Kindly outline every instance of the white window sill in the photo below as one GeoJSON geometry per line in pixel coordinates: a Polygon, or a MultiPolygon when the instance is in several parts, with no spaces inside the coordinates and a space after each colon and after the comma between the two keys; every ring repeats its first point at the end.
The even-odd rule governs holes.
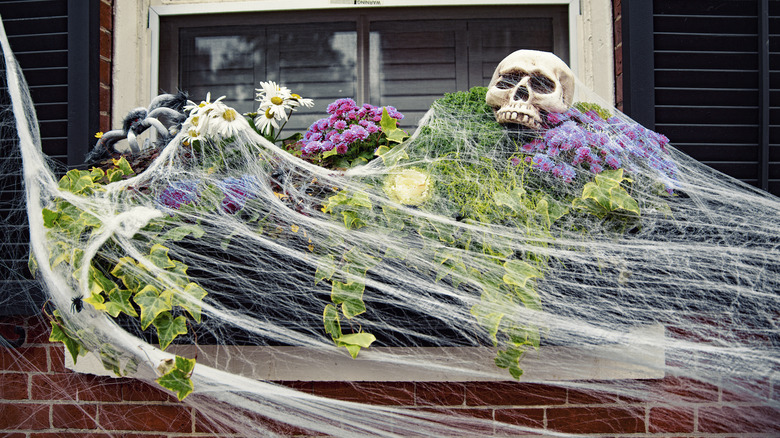
{"type": "MultiPolygon", "coordinates": [[[[214,346],[179,345],[170,347],[167,351],[193,358],[197,347],[198,363],[259,380],[282,381],[383,381],[387,382],[444,381],[452,382],[473,381],[513,381],[506,370],[497,368],[494,363],[495,351],[491,348],[457,347],[374,347],[362,350],[357,359],[352,359],[344,349],[316,350],[299,347],[214,346]]],[[[525,372],[520,381],[539,382],[583,380],[652,379],[663,378],[665,365],[664,340],[664,327],[660,325],[639,327],[629,332],[627,340],[641,340],[641,344],[608,344],[588,347],[568,346],[543,346],[536,352],[529,352],[521,361],[520,365],[525,372]]],[[[79,372],[97,375],[114,376],[111,372],[104,369],[98,357],[90,353],[73,364],[70,354],[64,351],[66,368],[79,372]]]]}

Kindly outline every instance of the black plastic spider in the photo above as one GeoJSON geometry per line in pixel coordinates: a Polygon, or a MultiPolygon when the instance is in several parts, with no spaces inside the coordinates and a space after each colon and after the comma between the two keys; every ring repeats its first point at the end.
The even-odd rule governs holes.
{"type": "Polygon", "coordinates": [[[83,296],[80,296],[72,298],[71,309],[72,313],[77,313],[81,311],[82,310],[84,305],[83,302],[83,296]]]}

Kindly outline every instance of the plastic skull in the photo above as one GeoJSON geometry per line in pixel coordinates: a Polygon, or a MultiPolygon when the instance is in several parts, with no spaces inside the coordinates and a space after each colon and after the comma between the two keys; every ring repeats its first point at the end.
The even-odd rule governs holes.
{"type": "Polygon", "coordinates": [[[542,112],[564,112],[571,106],[574,90],[574,76],[570,68],[559,58],[552,53],[532,50],[518,50],[501,61],[493,74],[486,97],[486,102],[494,108],[496,120],[501,124],[516,123],[535,129],[540,127],[542,112]]]}

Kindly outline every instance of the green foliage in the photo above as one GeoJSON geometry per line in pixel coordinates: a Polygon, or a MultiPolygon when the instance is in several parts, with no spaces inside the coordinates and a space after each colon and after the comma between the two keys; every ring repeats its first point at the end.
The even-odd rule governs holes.
{"type": "Polygon", "coordinates": [[[169,359],[159,366],[157,370],[161,372],[162,376],[156,380],[159,385],[176,393],[178,399],[183,400],[193,391],[194,387],[191,380],[191,376],[195,366],[195,360],[184,358],[176,355],[174,359],[169,359]]]}
{"type": "MultiPolygon", "coordinates": [[[[207,293],[199,285],[188,280],[187,266],[169,257],[169,249],[162,244],[168,240],[181,240],[187,236],[200,237],[204,231],[195,224],[172,226],[165,221],[150,224],[147,228],[160,230],[141,259],[137,260],[130,257],[120,258],[115,264],[97,256],[87,264],[83,263],[83,250],[79,248],[85,238],[103,229],[102,218],[77,207],[63,197],[55,199],[51,205],[42,212],[44,225],[52,242],[48,261],[52,269],[67,264],[73,272],[72,276],[79,288],[90,292],[83,298],[83,302],[117,319],[122,314],[137,320],[141,329],[155,328],[161,348],[165,349],[179,336],[187,333],[187,317],[177,314],[186,311],[196,323],[201,321],[201,303],[207,293]]],[[[75,362],[79,356],[91,349],[98,353],[105,367],[120,375],[135,366],[134,361],[123,357],[123,353],[110,345],[96,344],[89,333],[68,331],[63,315],[58,310],[53,313],[50,339],[64,344],[75,362]],[[121,366],[123,362],[127,362],[124,371],[121,366]]],[[[135,175],[126,159],[114,160],[114,166],[105,171],[96,168],[89,171],[73,169],[60,179],[58,186],[61,190],[84,197],[105,190],[103,185],[135,175]]],[[[182,380],[183,373],[167,376],[163,381],[182,380]]],[[[176,389],[182,398],[192,390],[183,388],[176,389]]],[[[110,241],[103,244],[110,249],[114,244],[110,241]]]]}
{"type": "Polygon", "coordinates": [[[588,113],[586,112],[592,111],[596,112],[602,119],[606,120],[612,117],[612,113],[599,105],[595,103],[589,102],[574,102],[573,107],[583,113],[588,113]]]}
{"type": "Polygon", "coordinates": [[[603,172],[595,177],[593,181],[586,184],[583,188],[582,196],[573,200],[574,207],[601,218],[605,218],[614,213],[620,213],[624,216],[629,213],[634,214],[637,218],[640,214],[640,209],[636,200],[632,198],[623,185],[624,182],[631,183],[630,179],[623,176],[623,169],[618,169],[603,172]]]}

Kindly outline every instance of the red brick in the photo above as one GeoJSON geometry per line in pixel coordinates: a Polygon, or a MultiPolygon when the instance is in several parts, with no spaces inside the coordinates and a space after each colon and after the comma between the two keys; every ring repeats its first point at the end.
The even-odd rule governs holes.
{"type": "Polygon", "coordinates": [[[108,60],[102,59],[99,61],[100,79],[100,83],[109,87],[111,83],[111,62],[108,60]]]}
{"type": "Polygon", "coordinates": [[[578,389],[569,388],[568,391],[568,399],[567,397],[568,404],[578,405],[589,404],[587,405],[596,404],[612,404],[617,402],[618,398],[617,394],[602,391],[578,389]]]}
{"type": "Polygon", "coordinates": [[[99,117],[100,119],[100,129],[102,132],[106,132],[111,130],[111,120],[110,111],[103,113],[102,111],[99,117]]]}
{"type": "Polygon", "coordinates": [[[5,434],[4,433],[3,438],[27,438],[27,434],[23,433],[10,433],[9,434],[5,434]]]}
{"type": "Polygon", "coordinates": [[[111,90],[100,86],[99,93],[99,108],[104,109],[110,108],[111,102],[111,90]]]}
{"type": "Polygon", "coordinates": [[[26,333],[25,327],[25,322],[23,318],[4,318],[0,320],[0,336],[7,341],[15,344],[13,345],[23,345],[26,341],[25,337],[26,333]]]}
{"type": "Polygon", "coordinates": [[[725,406],[723,407],[700,407],[698,415],[698,431],[708,433],[780,433],[780,409],[767,406],[725,406]]]}
{"type": "Polygon", "coordinates": [[[410,382],[360,382],[356,383],[342,382],[314,382],[312,386],[313,393],[316,395],[347,401],[361,402],[370,404],[391,405],[404,405],[408,406],[414,404],[414,384],[410,382]]]}
{"type": "Polygon", "coordinates": [[[465,388],[462,384],[441,382],[417,382],[415,385],[415,404],[420,405],[457,406],[465,404],[465,388]]]}
{"type": "Polygon", "coordinates": [[[83,375],[83,381],[78,393],[78,401],[118,402],[123,400],[123,389],[126,384],[132,380],[128,379],[122,379],[105,376],[83,375]]]}
{"type": "Polygon", "coordinates": [[[92,405],[84,404],[80,405],[70,404],[52,404],[52,428],[75,429],[94,429],[97,425],[97,405],[92,405]]]}
{"type": "Polygon", "coordinates": [[[107,59],[111,59],[112,53],[112,45],[113,41],[111,33],[107,31],[101,30],[99,38],[100,38],[100,56],[107,59]]]}
{"type": "MultiPolygon", "coordinates": [[[[105,433],[93,432],[60,432],[53,433],[32,433],[29,438],[117,438],[118,435],[105,433]]],[[[145,434],[122,433],[120,438],[167,438],[167,435],[145,434]]]]}
{"type": "Polygon", "coordinates": [[[622,7],[621,0],[614,0],[612,1],[613,7],[613,18],[616,19],[621,16],[622,16],[622,7]]]}
{"type": "Polygon", "coordinates": [[[499,422],[504,423],[538,429],[544,429],[544,409],[533,408],[527,409],[519,409],[513,408],[511,409],[495,409],[495,420],[499,422]]]}
{"type": "Polygon", "coordinates": [[[49,406],[42,404],[0,404],[0,429],[33,430],[45,429],[49,427],[49,406]]]}
{"type": "Polygon", "coordinates": [[[661,391],[660,397],[666,401],[675,400],[694,403],[703,402],[713,402],[718,400],[719,396],[719,388],[713,384],[686,377],[680,377],[668,376],[663,379],[653,382],[656,391],[661,391]]]}
{"type": "Polygon", "coordinates": [[[694,413],[692,407],[652,407],[649,413],[649,432],[654,433],[685,433],[694,431],[694,413]]]}
{"type": "Polygon", "coordinates": [[[45,347],[23,347],[18,349],[6,348],[0,348],[0,370],[7,371],[40,372],[46,372],[48,368],[47,352],[45,347]]]}
{"type": "MultiPolygon", "coordinates": [[[[51,344],[49,338],[51,331],[51,324],[48,319],[42,316],[38,316],[36,317],[32,317],[27,320],[27,343],[32,344],[51,344]]],[[[61,343],[57,343],[57,345],[62,345],[61,343]]]]}
{"type": "Polygon", "coordinates": [[[611,407],[575,407],[571,408],[547,408],[547,429],[568,433],[645,433],[644,409],[611,407]]]}
{"type": "MultiPolygon", "coordinates": [[[[245,428],[236,428],[223,424],[219,418],[213,418],[200,411],[195,411],[195,432],[215,434],[215,436],[227,436],[233,434],[237,434],[240,436],[259,436],[259,430],[263,431],[263,436],[267,435],[296,436],[318,436],[315,432],[265,417],[253,412],[239,410],[229,407],[231,411],[231,418],[240,418],[244,417],[248,418],[247,424],[251,425],[251,429],[245,428]]],[[[236,421],[236,426],[239,427],[240,421],[236,421]]],[[[289,418],[294,421],[294,416],[289,418]]]]}
{"type": "Polygon", "coordinates": [[[510,406],[520,405],[524,406],[537,405],[561,405],[566,403],[567,395],[566,389],[558,386],[539,384],[507,382],[471,382],[466,384],[466,405],[473,406],[489,405],[510,406]]]}
{"type": "Polygon", "coordinates": [[[65,365],[65,355],[70,353],[65,351],[65,347],[61,344],[49,346],[49,371],[57,373],[67,373],[72,371],[67,369],[65,365]]]}
{"type": "Polygon", "coordinates": [[[121,388],[121,398],[125,401],[135,401],[152,402],[159,401],[176,402],[178,398],[159,387],[139,380],[127,379],[123,379],[117,382],[121,388]]]}
{"type": "MultiPolygon", "coordinates": [[[[450,429],[437,431],[437,436],[458,437],[474,437],[493,436],[497,433],[516,433],[516,425],[512,425],[502,428],[500,424],[496,424],[493,420],[493,409],[485,408],[447,409],[441,408],[423,408],[419,410],[433,415],[426,419],[446,426],[450,429]]],[[[403,430],[393,431],[401,436],[431,436],[430,431],[420,430],[413,434],[403,430]]]]}
{"type": "Polygon", "coordinates": [[[763,402],[771,397],[771,384],[769,380],[753,381],[731,378],[721,382],[722,390],[722,395],[721,400],[724,402],[763,402]]]}
{"type": "Polygon", "coordinates": [[[157,431],[190,433],[192,429],[192,421],[190,409],[183,406],[153,405],[100,404],[99,421],[101,427],[110,430],[157,431]]]}
{"type": "Polygon", "coordinates": [[[37,400],[76,400],[79,390],[84,387],[84,377],[80,375],[71,373],[59,373],[57,374],[33,374],[31,377],[31,398],[37,400]]]}
{"type": "Polygon", "coordinates": [[[21,400],[28,399],[28,375],[21,373],[0,373],[0,399],[7,400],[21,400]]]}
{"type": "Polygon", "coordinates": [[[113,9],[111,4],[105,2],[101,2],[100,7],[100,26],[110,31],[113,29],[113,9]]]}

